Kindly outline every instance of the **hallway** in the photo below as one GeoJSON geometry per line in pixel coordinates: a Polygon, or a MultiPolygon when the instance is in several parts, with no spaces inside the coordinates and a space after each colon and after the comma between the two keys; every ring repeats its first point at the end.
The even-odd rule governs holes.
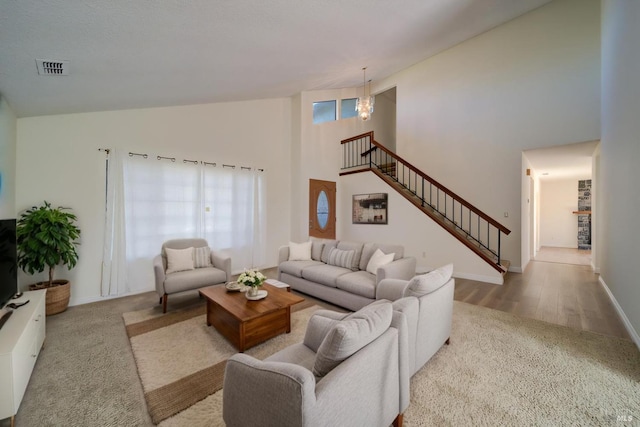
{"type": "Polygon", "coordinates": [[[586,266],[547,262],[531,261],[523,274],[507,273],[504,285],[495,285],[464,279],[456,279],[455,300],[508,312],[521,316],[536,319],[577,329],[630,339],[624,326],[606,292],[598,280],[598,275],[593,273],[590,267],[586,266]]]}

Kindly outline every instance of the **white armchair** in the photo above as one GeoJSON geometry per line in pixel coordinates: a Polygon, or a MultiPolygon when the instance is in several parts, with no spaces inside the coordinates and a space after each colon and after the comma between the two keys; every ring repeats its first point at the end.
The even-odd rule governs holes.
{"type": "Polygon", "coordinates": [[[402,426],[402,413],[408,405],[408,367],[401,368],[407,361],[406,336],[400,321],[404,319],[399,313],[394,313],[389,302],[376,302],[355,313],[348,315],[321,310],[311,317],[303,343],[292,345],[262,361],[244,354],[236,354],[229,359],[226,366],[223,393],[223,417],[227,426],[293,426],[300,427],[348,425],[353,426],[402,426]]]}
{"type": "Polygon", "coordinates": [[[210,250],[206,239],[192,239],[176,239],[165,242],[162,247],[161,254],[156,256],[153,260],[156,290],[160,298],[160,302],[163,306],[163,313],[166,313],[167,307],[168,295],[180,292],[197,289],[208,286],[225,283],[231,279],[231,259],[224,254],[210,250]],[[168,270],[169,263],[167,257],[167,249],[177,251],[189,249],[193,249],[192,261],[191,267],[172,272],[168,270]]]}

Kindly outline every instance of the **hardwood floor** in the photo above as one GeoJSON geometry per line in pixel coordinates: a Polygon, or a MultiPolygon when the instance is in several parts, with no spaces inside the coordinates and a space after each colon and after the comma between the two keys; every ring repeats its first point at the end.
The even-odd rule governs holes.
{"type": "Polygon", "coordinates": [[[523,274],[507,273],[504,285],[495,285],[464,279],[456,279],[455,300],[495,309],[526,317],[583,330],[630,339],[626,330],[606,292],[589,266],[531,261],[523,274]]]}

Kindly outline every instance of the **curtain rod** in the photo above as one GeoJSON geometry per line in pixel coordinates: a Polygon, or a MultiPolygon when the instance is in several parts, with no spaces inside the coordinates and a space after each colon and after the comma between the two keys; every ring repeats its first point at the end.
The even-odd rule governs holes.
{"type": "MultiPolygon", "coordinates": [[[[214,162],[199,161],[197,160],[182,159],[184,164],[189,163],[196,165],[199,163],[205,166],[211,166],[216,167],[218,163],[214,162]]],[[[147,159],[149,154],[143,153],[128,152],[129,157],[138,156],[147,159]]],[[[255,168],[244,166],[240,166],[240,170],[255,170],[259,172],[263,172],[266,170],[262,168],[255,168]]],[[[175,157],[166,157],[157,155],[156,158],[158,160],[170,160],[173,162],[177,161],[175,157]]],[[[109,148],[98,148],[98,151],[105,152],[108,156],[112,150],[109,148]]],[[[222,166],[226,168],[230,168],[235,169],[236,165],[223,164],[222,166]]]]}

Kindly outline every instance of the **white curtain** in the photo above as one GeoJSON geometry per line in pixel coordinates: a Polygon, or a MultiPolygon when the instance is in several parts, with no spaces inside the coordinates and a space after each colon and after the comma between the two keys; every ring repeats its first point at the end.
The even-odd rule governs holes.
{"type": "Polygon", "coordinates": [[[239,272],[244,268],[263,267],[265,255],[265,243],[266,191],[264,173],[245,169],[207,166],[180,161],[156,160],[156,156],[117,156],[122,164],[118,171],[110,169],[109,187],[119,195],[108,197],[107,224],[114,224],[110,228],[105,226],[105,247],[103,265],[103,295],[120,295],[154,289],[152,259],[159,254],[163,242],[169,239],[199,237],[205,238],[213,249],[223,251],[232,257],[232,271],[239,272]]]}

